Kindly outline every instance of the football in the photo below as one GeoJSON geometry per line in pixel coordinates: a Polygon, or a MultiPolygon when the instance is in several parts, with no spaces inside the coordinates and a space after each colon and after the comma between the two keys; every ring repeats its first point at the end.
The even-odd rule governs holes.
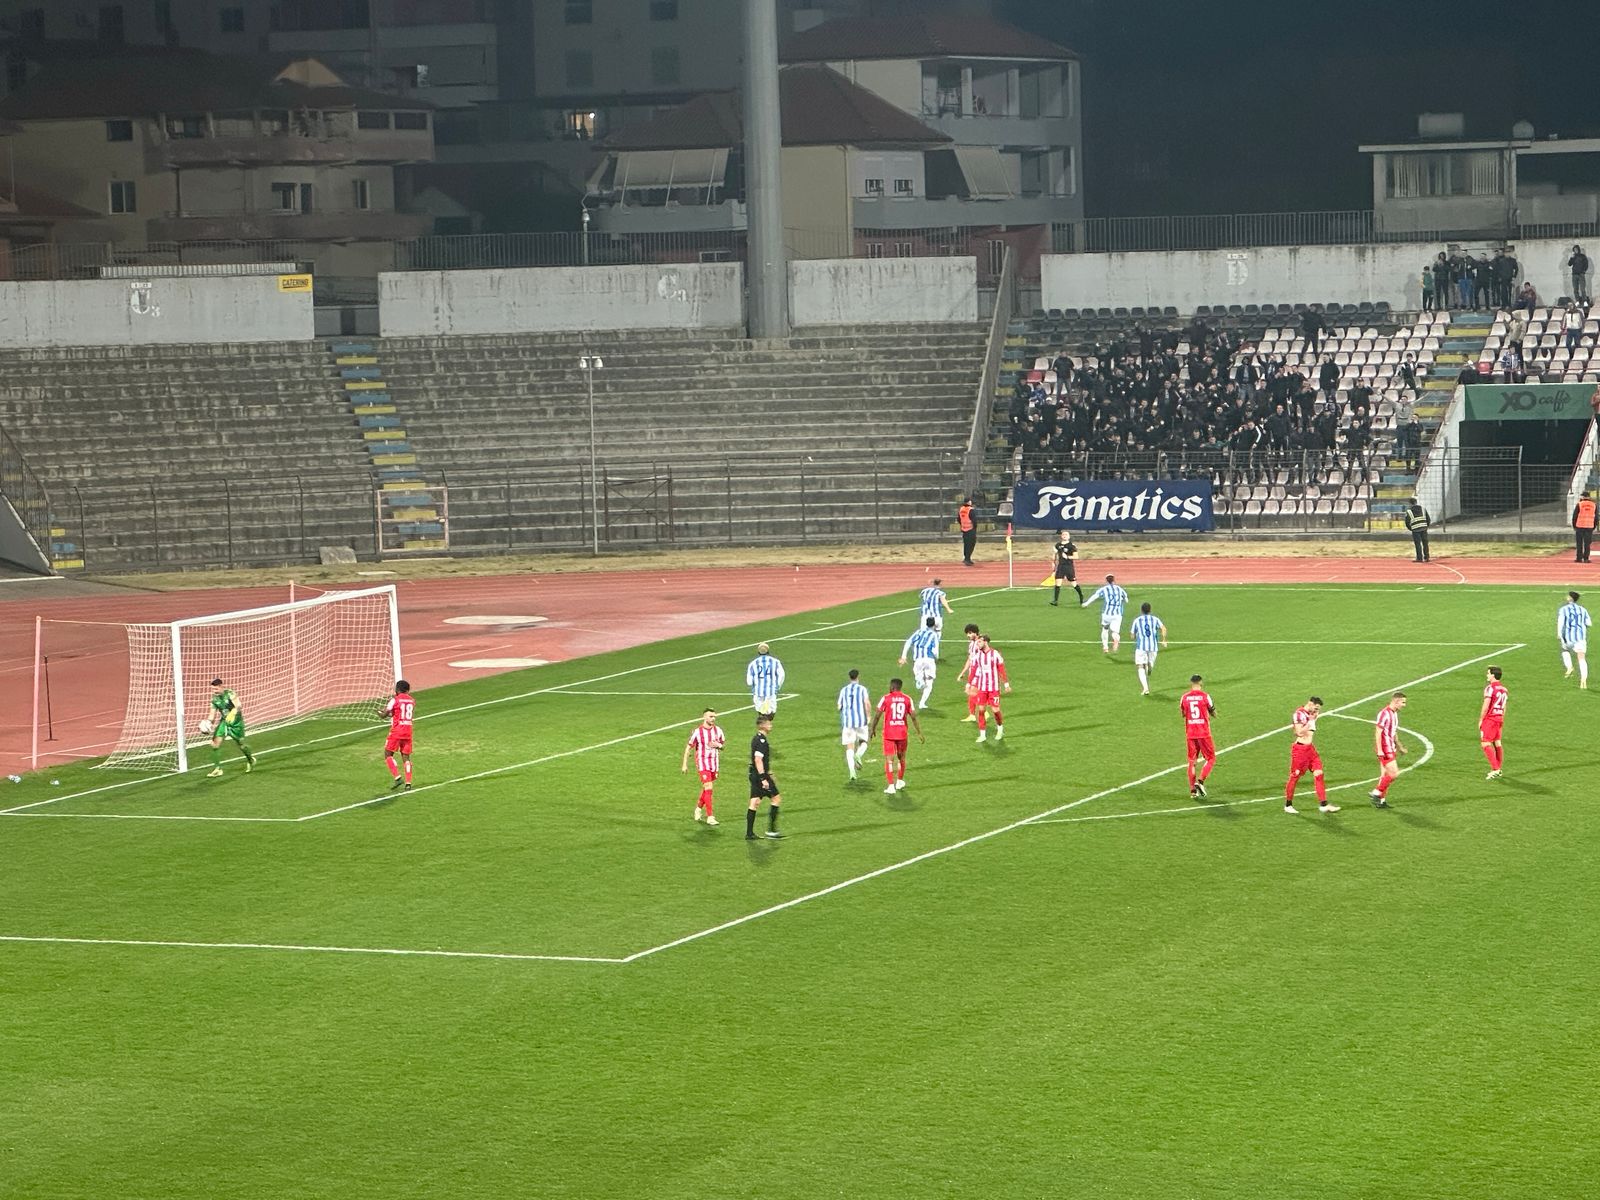
{"type": "Polygon", "coordinates": [[[204,719],[199,722],[199,731],[203,734],[209,735],[212,731],[213,727],[209,719],[204,719]]]}

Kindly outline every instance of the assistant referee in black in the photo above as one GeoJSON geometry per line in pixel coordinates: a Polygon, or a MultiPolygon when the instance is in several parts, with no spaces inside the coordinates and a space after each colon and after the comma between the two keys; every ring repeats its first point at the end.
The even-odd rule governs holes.
{"type": "Polygon", "coordinates": [[[757,734],[752,738],[749,764],[750,798],[747,813],[746,840],[756,840],[755,824],[762,799],[769,801],[768,817],[769,823],[766,837],[776,839],[782,836],[777,829],[781,799],[778,786],[771,772],[772,754],[768,734],[772,726],[772,717],[767,714],[758,714],[756,722],[757,734]]]}
{"type": "Polygon", "coordinates": [[[1054,550],[1054,572],[1055,580],[1053,597],[1050,603],[1053,607],[1058,605],[1063,578],[1073,587],[1081,606],[1084,599],[1081,588],[1076,582],[1076,574],[1075,561],[1078,550],[1068,531],[1062,530],[1054,550]]]}

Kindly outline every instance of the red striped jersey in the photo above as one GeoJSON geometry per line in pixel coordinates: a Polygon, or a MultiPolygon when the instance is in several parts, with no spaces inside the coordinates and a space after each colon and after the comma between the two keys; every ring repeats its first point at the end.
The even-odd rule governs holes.
{"type": "Polygon", "coordinates": [[[981,647],[971,660],[972,666],[970,677],[972,685],[979,691],[998,691],[1002,683],[1006,681],[1006,672],[1003,658],[999,652],[992,647],[981,647]]]}
{"type": "Polygon", "coordinates": [[[702,771],[715,772],[719,771],[720,751],[725,743],[725,733],[720,727],[699,725],[691,732],[687,744],[694,749],[697,770],[702,771]]]}
{"type": "Polygon", "coordinates": [[[1187,736],[1197,738],[1210,737],[1209,719],[1214,706],[1208,694],[1200,688],[1193,688],[1180,697],[1180,711],[1184,719],[1187,736]]]}
{"type": "Polygon", "coordinates": [[[1295,710],[1291,720],[1294,725],[1305,725],[1311,734],[1315,734],[1317,716],[1303,706],[1295,710]]]}
{"type": "Polygon", "coordinates": [[[1397,755],[1399,711],[1387,705],[1377,715],[1375,723],[1378,730],[1379,752],[1383,757],[1391,758],[1397,755]]]}
{"type": "Polygon", "coordinates": [[[976,638],[972,638],[968,640],[967,648],[966,665],[969,674],[978,653],[982,648],[983,644],[976,638]]]}
{"type": "Polygon", "coordinates": [[[386,707],[386,714],[391,717],[391,734],[407,736],[412,735],[415,704],[414,698],[408,694],[398,694],[391,698],[386,707]]]}
{"type": "Polygon", "coordinates": [[[1508,700],[1508,690],[1502,682],[1496,680],[1490,682],[1484,690],[1484,698],[1489,702],[1487,711],[1485,715],[1493,717],[1504,717],[1508,700]]]}

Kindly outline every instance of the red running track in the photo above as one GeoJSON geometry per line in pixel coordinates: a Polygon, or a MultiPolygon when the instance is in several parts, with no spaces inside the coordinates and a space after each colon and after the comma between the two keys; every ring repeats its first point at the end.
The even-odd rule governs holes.
{"type": "MultiPolygon", "coordinates": [[[[947,587],[999,587],[1007,582],[1005,563],[982,563],[969,569],[923,563],[532,574],[397,581],[407,676],[419,689],[516,668],[512,665],[464,667],[450,665],[484,658],[560,661],[812,610],[921,587],[938,572],[947,587]],[[447,623],[460,617],[505,617],[513,620],[468,625],[447,623]],[[514,618],[543,617],[536,624],[514,618]]],[[[29,766],[35,616],[45,616],[55,740],[42,744],[41,766],[106,753],[115,741],[126,698],[127,655],[121,623],[170,620],[286,601],[286,587],[225,588],[51,599],[52,581],[29,581],[0,587],[0,693],[8,698],[0,718],[0,774],[20,772],[29,766]],[[51,625],[50,620],[108,624],[51,625]]],[[[1080,583],[1112,572],[1131,582],[1149,584],[1352,583],[1574,586],[1571,559],[1556,554],[1526,558],[1442,559],[1418,565],[1405,558],[1186,558],[1083,561],[1080,583]]],[[[1048,569],[1047,550],[1017,563],[1016,582],[1031,587],[1048,569]]]]}

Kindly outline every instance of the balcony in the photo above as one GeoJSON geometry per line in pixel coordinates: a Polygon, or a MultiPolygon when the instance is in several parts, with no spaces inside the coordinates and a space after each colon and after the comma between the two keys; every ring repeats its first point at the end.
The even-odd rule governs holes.
{"type": "Polygon", "coordinates": [[[431,129],[414,131],[370,130],[353,136],[303,137],[288,134],[228,137],[175,138],[155,143],[149,152],[151,170],[162,170],[215,165],[255,166],[366,162],[373,163],[396,163],[433,160],[434,155],[431,129]]]}
{"type": "Polygon", "coordinates": [[[649,233],[691,233],[737,231],[747,229],[747,214],[744,202],[729,199],[715,205],[604,205],[591,210],[593,232],[626,234],[649,233]]]}
{"type": "Polygon", "coordinates": [[[956,144],[1046,148],[1071,144],[1077,140],[1074,136],[1075,121],[1067,116],[1046,116],[1028,117],[993,114],[960,115],[943,109],[937,113],[923,113],[921,118],[928,126],[950,137],[956,144]]]}
{"type": "Polygon", "coordinates": [[[1012,198],[976,199],[949,197],[934,199],[922,197],[903,198],[857,197],[852,202],[854,224],[858,230],[956,226],[1021,225],[1047,224],[1082,219],[1082,198],[1078,196],[1017,196],[1012,198]]]}
{"type": "Polygon", "coordinates": [[[171,242],[254,240],[301,240],[305,241],[407,239],[431,233],[433,217],[425,214],[369,211],[315,211],[307,213],[280,211],[231,212],[221,213],[172,212],[148,222],[147,236],[150,241],[171,242]]]}

